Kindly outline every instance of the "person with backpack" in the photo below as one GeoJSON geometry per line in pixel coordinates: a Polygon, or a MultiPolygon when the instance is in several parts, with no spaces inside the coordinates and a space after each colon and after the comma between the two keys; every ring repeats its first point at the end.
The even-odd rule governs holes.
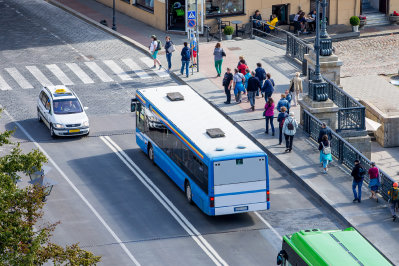
{"type": "Polygon", "coordinates": [[[370,180],[369,183],[369,187],[371,191],[371,196],[368,198],[372,199],[376,199],[377,204],[378,202],[378,198],[376,195],[376,194],[378,191],[380,184],[380,178],[379,171],[375,164],[375,162],[371,162],[371,168],[369,168],[368,172],[370,180]]]}
{"type": "Polygon", "coordinates": [[[265,108],[264,114],[266,121],[266,128],[265,133],[268,134],[269,120],[272,131],[272,136],[276,135],[275,134],[275,130],[273,122],[274,114],[274,109],[275,105],[272,97],[269,97],[267,103],[266,103],[264,108],[265,108]]]}
{"type": "Polygon", "coordinates": [[[286,142],[286,148],[285,152],[290,152],[292,151],[293,141],[294,136],[296,133],[296,129],[298,128],[298,124],[295,118],[294,119],[294,114],[292,111],[287,118],[285,120],[283,126],[283,130],[282,130],[284,134],[286,142]]]}
{"type": "Polygon", "coordinates": [[[295,76],[291,81],[290,83],[290,87],[289,91],[292,93],[293,97],[294,105],[296,106],[298,102],[300,94],[301,92],[302,94],[303,90],[302,78],[300,77],[301,73],[296,71],[295,76]]]}
{"type": "Polygon", "coordinates": [[[166,36],[165,39],[165,44],[166,58],[168,63],[168,67],[167,71],[170,72],[172,64],[171,61],[172,54],[175,50],[175,47],[172,41],[170,36],[166,36]]]}
{"type": "Polygon", "coordinates": [[[245,89],[243,83],[245,82],[245,78],[243,74],[241,72],[240,74],[237,68],[233,70],[235,73],[233,77],[233,85],[234,89],[235,99],[237,103],[241,103],[241,93],[246,90],[245,89]]]}
{"type": "Polygon", "coordinates": [[[331,144],[329,140],[327,135],[322,136],[322,140],[319,144],[320,158],[320,162],[322,163],[323,167],[323,173],[326,174],[327,174],[328,168],[328,163],[332,161],[331,148],[331,144]]]}
{"type": "Polygon", "coordinates": [[[389,201],[389,207],[393,220],[394,221],[395,221],[397,217],[396,214],[396,210],[398,206],[399,202],[399,194],[398,183],[396,182],[394,182],[392,188],[388,191],[389,201]]]}
{"type": "Polygon", "coordinates": [[[219,41],[215,46],[214,52],[213,54],[214,56],[215,66],[217,73],[217,77],[220,77],[221,75],[223,59],[226,55],[223,49],[222,47],[221,49],[221,44],[219,41]]]}
{"type": "Polygon", "coordinates": [[[353,178],[352,188],[354,196],[354,198],[353,202],[359,201],[357,202],[361,203],[361,191],[365,173],[365,170],[361,165],[359,160],[356,160],[354,161],[355,165],[352,171],[351,175],[353,178]],[[356,191],[356,186],[358,189],[358,194],[356,191]]]}
{"type": "Polygon", "coordinates": [[[282,131],[285,120],[288,116],[287,110],[285,106],[281,107],[280,111],[278,115],[277,120],[279,124],[279,145],[283,144],[282,143],[282,138],[283,134],[282,131]]]}
{"type": "Polygon", "coordinates": [[[157,58],[158,51],[160,51],[162,47],[162,45],[160,41],[159,41],[155,35],[152,35],[151,38],[152,40],[149,49],[152,55],[153,60],[154,62],[154,66],[151,68],[155,69],[157,64],[159,65],[159,69],[163,68],[160,62],[157,58]]]}
{"type": "MultiPolygon", "coordinates": [[[[260,86],[262,89],[263,85],[265,79],[266,81],[266,71],[262,68],[262,64],[261,63],[257,63],[257,68],[255,70],[255,77],[257,77],[260,82],[260,86]]],[[[257,91],[256,96],[259,96],[259,91],[257,91]]]]}
{"type": "Polygon", "coordinates": [[[290,105],[288,101],[286,100],[286,96],[285,94],[281,94],[281,98],[278,103],[277,106],[277,110],[280,111],[280,110],[283,106],[286,107],[287,111],[287,113],[289,113],[290,105]]]}
{"type": "Polygon", "coordinates": [[[230,104],[231,100],[231,91],[233,80],[233,75],[230,68],[227,68],[225,75],[224,73],[223,84],[227,98],[226,102],[223,103],[228,104],[230,104]]]}
{"type": "Polygon", "coordinates": [[[184,46],[181,52],[181,58],[182,64],[180,73],[183,75],[184,69],[186,70],[186,76],[188,79],[189,75],[189,70],[190,58],[191,54],[190,49],[187,42],[184,42],[184,46]]]}
{"type": "Polygon", "coordinates": [[[264,83],[262,89],[261,87],[262,96],[266,97],[265,98],[265,101],[267,101],[270,96],[271,98],[274,91],[274,88],[275,84],[273,79],[271,78],[271,74],[269,73],[266,74],[266,79],[264,83]]]}

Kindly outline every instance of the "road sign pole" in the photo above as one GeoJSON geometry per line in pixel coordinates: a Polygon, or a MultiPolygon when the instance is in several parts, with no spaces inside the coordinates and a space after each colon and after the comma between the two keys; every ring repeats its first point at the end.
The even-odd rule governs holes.
{"type": "Polygon", "coordinates": [[[197,66],[197,72],[199,72],[199,36],[198,19],[199,15],[198,8],[198,0],[195,1],[196,11],[196,33],[195,33],[197,37],[196,40],[197,56],[197,63],[196,68],[197,66]]]}

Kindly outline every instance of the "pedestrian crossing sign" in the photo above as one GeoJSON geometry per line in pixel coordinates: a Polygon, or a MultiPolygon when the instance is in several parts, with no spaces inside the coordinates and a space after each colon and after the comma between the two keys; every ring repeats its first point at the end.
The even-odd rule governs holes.
{"type": "Polygon", "coordinates": [[[194,11],[188,11],[187,15],[187,19],[189,20],[192,19],[196,19],[196,12],[194,11]]]}

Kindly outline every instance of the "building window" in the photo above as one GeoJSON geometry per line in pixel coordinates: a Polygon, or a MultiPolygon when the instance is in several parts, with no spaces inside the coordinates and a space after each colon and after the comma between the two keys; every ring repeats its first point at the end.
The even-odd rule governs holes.
{"type": "Polygon", "coordinates": [[[206,16],[209,17],[220,16],[233,15],[244,14],[244,0],[227,0],[229,1],[223,0],[206,0],[206,16]]]}
{"type": "Polygon", "coordinates": [[[122,2],[126,2],[126,3],[130,4],[130,0],[121,0],[122,2]]]}
{"type": "MultiPolygon", "coordinates": [[[[288,24],[288,15],[289,17],[288,11],[289,9],[287,4],[283,5],[272,5],[272,14],[274,14],[277,16],[278,20],[278,24],[280,25],[284,25],[288,24]]],[[[270,19],[271,21],[271,18],[270,19]]]]}
{"type": "Polygon", "coordinates": [[[135,2],[135,6],[136,5],[145,9],[152,11],[154,11],[154,0],[136,0],[135,2]]]}

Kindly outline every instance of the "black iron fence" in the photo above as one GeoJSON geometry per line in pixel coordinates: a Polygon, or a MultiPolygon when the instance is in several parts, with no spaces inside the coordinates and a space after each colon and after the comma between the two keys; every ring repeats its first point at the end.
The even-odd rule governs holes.
{"type": "Polygon", "coordinates": [[[313,49],[311,45],[305,42],[291,33],[287,33],[286,50],[286,54],[292,58],[299,60],[302,64],[305,60],[304,55],[309,53],[309,51],[313,49]]]}
{"type": "MultiPolygon", "coordinates": [[[[332,131],[332,135],[331,146],[332,155],[337,158],[338,161],[350,169],[354,168],[354,162],[357,158],[363,167],[368,171],[371,166],[371,161],[365,157],[365,156],[342,137],[336,133],[332,131]]],[[[303,110],[303,129],[313,140],[317,142],[322,122],[306,110],[303,110]]],[[[382,195],[385,200],[388,200],[388,190],[391,188],[394,181],[390,176],[386,174],[383,170],[379,169],[381,181],[381,185],[378,192],[382,195]]],[[[368,185],[369,181],[369,177],[370,176],[366,175],[364,180],[368,185]]]]}

